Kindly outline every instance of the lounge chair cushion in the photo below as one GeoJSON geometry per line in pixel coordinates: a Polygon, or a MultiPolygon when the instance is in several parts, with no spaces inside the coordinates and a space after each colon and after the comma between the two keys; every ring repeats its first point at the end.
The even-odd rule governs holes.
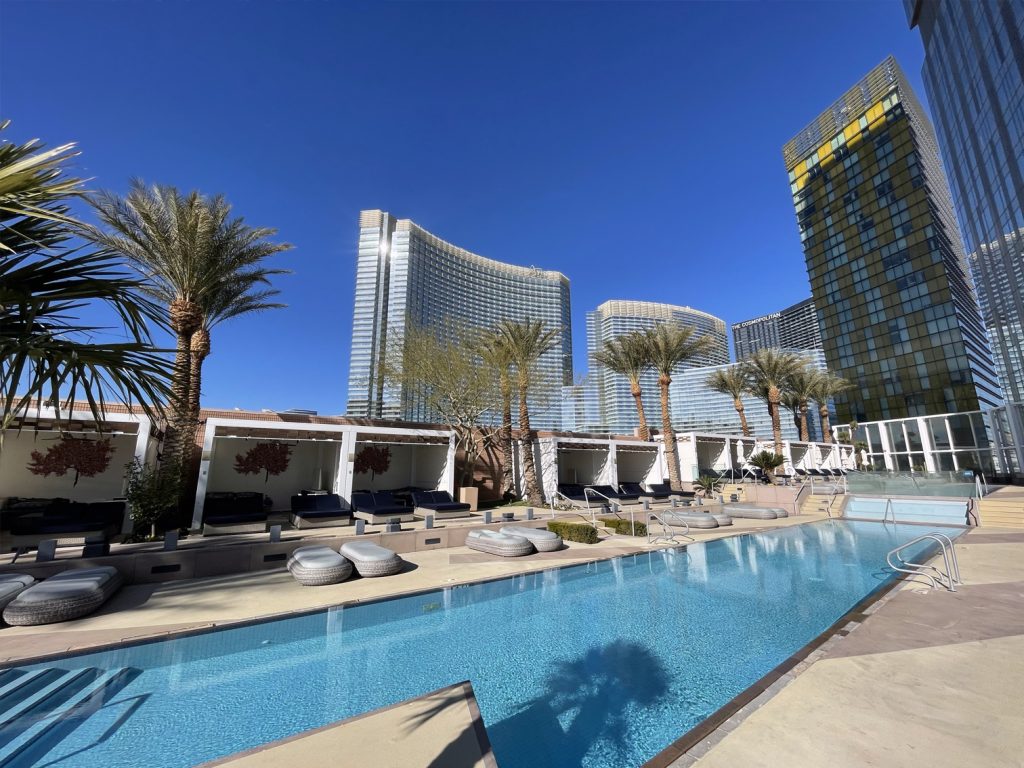
{"type": "Polygon", "coordinates": [[[511,535],[490,530],[473,530],[467,535],[466,546],[475,550],[506,557],[516,557],[531,554],[534,550],[534,546],[529,540],[522,536],[511,535]]]}
{"type": "Polygon", "coordinates": [[[35,579],[31,576],[23,574],[2,574],[0,577],[0,611],[17,596],[21,592],[35,583],[35,579]]]}
{"type": "Polygon", "coordinates": [[[720,525],[710,514],[695,512],[691,513],[677,512],[673,511],[664,513],[658,516],[666,525],[682,527],[684,522],[691,528],[698,528],[705,529],[716,528],[720,525]]]}
{"type": "Polygon", "coordinates": [[[333,549],[325,546],[306,546],[294,550],[287,564],[288,570],[302,585],[315,586],[338,583],[345,580],[351,575],[353,567],[351,562],[333,549]]]}
{"type": "Polygon", "coordinates": [[[94,568],[68,570],[58,574],[21,592],[5,608],[3,615],[9,625],[35,625],[64,621],[84,616],[98,609],[122,585],[122,577],[114,567],[103,566],[94,568]]]}
{"type": "Polygon", "coordinates": [[[364,577],[371,577],[391,575],[400,571],[403,563],[402,559],[392,551],[373,543],[356,541],[343,544],[339,552],[353,563],[358,573],[364,577]]]}
{"type": "Polygon", "coordinates": [[[504,526],[500,529],[500,533],[524,538],[531,542],[538,552],[556,551],[562,548],[563,542],[561,536],[545,529],[533,528],[525,526],[504,526]]]}

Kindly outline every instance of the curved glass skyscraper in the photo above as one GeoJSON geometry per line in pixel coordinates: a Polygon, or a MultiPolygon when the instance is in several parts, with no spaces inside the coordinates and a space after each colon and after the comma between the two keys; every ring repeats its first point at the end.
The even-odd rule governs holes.
{"type": "MultiPolygon", "coordinates": [[[[587,315],[588,354],[591,358],[589,386],[596,392],[600,422],[603,428],[615,433],[630,434],[638,427],[639,422],[634,401],[626,378],[595,363],[591,357],[603,347],[604,342],[631,331],[652,327],[661,323],[672,323],[694,327],[699,335],[710,337],[714,342],[707,352],[680,367],[685,368],[729,363],[728,341],[725,320],[693,308],[653,302],[614,300],[603,303],[587,315]]],[[[650,370],[641,378],[642,400],[649,425],[656,429],[660,424],[660,400],[657,374],[650,370]]]]}
{"type": "Polygon", "coordinates": [[[500,320],[540,320],[560,334],[554,347],[540,359],[535,377],[536,394],[531,413],[533,425],[540,428],[559,428],[561,417],[561,387],[572,383],[572,359],[569,281],[561,272],[516,266],[485,258],[442,240],[407,219],[398,219],[381,210],[361,211],[353,322],[347,415],[401,420],[428,421],[436,419],[417,398],[391,385],[385,387],[383,365],[388,344],[401,347],[407,326],[442,327],[449,323],[472,329],[488,329],[500,320]]]}

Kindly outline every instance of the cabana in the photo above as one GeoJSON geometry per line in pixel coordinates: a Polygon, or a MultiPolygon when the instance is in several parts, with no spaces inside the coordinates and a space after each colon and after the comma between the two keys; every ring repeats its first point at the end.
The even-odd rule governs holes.
{"type": "Polygon", "coordinates": [[[39,541],[50,538],[83,540],[88,537],[109,537],[131,529],[125,499],[125,466],[135,460],[145,463],[153,457],[152,425],[148,417],[109,411],[98,424],[89,412],[73,411],[65,417],[59,428],[52,409],[32,410],[16,421],[6,433],[0,459],[0,539],[4,552],[14,548],[35,546],[39,541]]]}
{"type": "Polygon", "coordinates": [[[615,462],[616,474],[616,482],[620,485],[624,483],[633,483],[638,484],[645,488],[652,483],[663,483],[667,476],[664,471],[659,445],[652,443],[629,443],[622,441],[615,444],[613,454],[615,462]]]}
{"type": "MultiPolygon", "coordinates": [[[[340,508],[348,513],[353,491],[405,490],[413,488],[448,490],[453,489],[455,444],[452,430],[389,427],[343,422],[323,423],[211,417],[207,422],[193,517],[193,529],[202,528],[207,497],[220,499],[220,494],[263,494],[266,512],[290,512],[294,495],[322,493],[337,495],[340,508]]],[[[249,521],[254,528],[260,521],[249,521]]]]}

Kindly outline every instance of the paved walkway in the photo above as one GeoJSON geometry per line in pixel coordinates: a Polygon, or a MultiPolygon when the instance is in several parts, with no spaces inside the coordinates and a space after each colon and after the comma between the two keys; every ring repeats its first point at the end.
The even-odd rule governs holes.
{"type": "MultiPolygon", "coordinates": [[[[32,627],[5,627],[0,630],[0,663],[15,663],[28,657],[86,649],[97,646],[274,616],[490,579],[565,565],[615,557],[667,545],[647,545],[645,537],[611,536],[594,545],[571,543],[561,551],[516,558],[502,558],[459,547],[402,553],[408,564],[404,572],[387,578],[365,579],[355,578],[341,584],[317,587],[302,587],[283,569],[262,572],[125,587],[97,614],[72,622],[32,627]]],[[[802,515],[770,521],[737,519],[733,526],[705,531],[690,531],[697,542],[764,529],[819,521],[822,516],[802,515]]]]}
{"type": "Polygon", "coordinates": [[[957,546],[964,584],[953,594],[909,582],[876,606],[867,620],[826,645],[820,659],[782,680],[774,696],[753,702],[707,741],[671,765],[704,768],[776,768],[842,768],[860,766],[951,768],[1022,768],[1024,760],[1024,532],[979,527],[960,539],[957,546]]]}

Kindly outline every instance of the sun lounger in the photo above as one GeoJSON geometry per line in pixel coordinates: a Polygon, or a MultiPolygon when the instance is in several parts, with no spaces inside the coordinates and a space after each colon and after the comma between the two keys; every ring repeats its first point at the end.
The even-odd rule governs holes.
{"type": "Polygon", "coordinates": [[[29,575],[21,574],[2,574],[0,577],[0,613],[19,594],[35,583],[35,579],[29,575]]]}
{"type": "Polygon", "coordinates": [[[401,571],[404,561],[393,551],[369,542],[349,542],[341,546],[339,553],[352,562],[359,575],[363,577],[378,577],[396,574],[401,571]]]}
{"type": "Polygon", "coordinates": [[[592,503],[603,504],[612,501],[622,504],[639,503],[639,494],[624,493],[615,489],[609,485],[587,485],[584,492],[589,496],[592,503]],[[586,493],[589,489],[590,493],[586,493]]]}
{"type": "Polygon", "coordinates": [[[353,569],[352,563],[338,552],[327,546],[307,546],[295,549],[287,562],[287,567],[292,576],[301,584],[307,586],[316,586],[340,583],[351,576],[353,569]]]}
{"type": "Polygon", "coordinates": [[[471,549],[504,557],[518,557],[534,553],[534,545],[527,539],[523,537],[489,530],[473,530],[467,535],[466,546],[471,549]]]}
{"type": "Polygon", "coordinates": [[[410,522],[414,520],[413,509],[396,501],[392,494],[387,492],[357,492],[352,494],[352,506],[355,516],[373,524],[385,523],[396,518],[401,522],[410,522]]]}
{"type": "Polygon", "coordinates": [[[471,505],[467,503],[456,502],[448,491],[425,491],[412,493],[413,503],[419,516],[433,515],[437,519],[469,516],[471,512],[471,505]]]}
{"type": "Polygon", "coordinates": [[[538,552],[546,552],[560,550],[563,545],[562,538],[554,532],[543,529],[524,526],[504,526],[500,529],[501,533],[525,538],[533,545],[538,552]]]}
{"type": "Polygon", "coordinates": [[[351,512],[343,509],[339,494],[329,493],[300,493],[291,497],[291,508],[290,521],[295,528],[301,529],[331,527],[350,524],[352,520],[351,512]]]}
{"type": "Polygon", "coordinates": [[[121,586],[122,578],[114,566],[99,567],[64,571],[26,589],[14,598],[4,609],[3,618],[8,624],[22,626],[44,624],[66,621],[84,616],[96,610],[112,596],[121,586]]]}
{"type": "Polygon", "coordinates": [[[665,524],[671,526],[677,525],[683,527],[684,523],[691,528],[711,529],[719,527],[719,524],[712,515],[704,513],[696,512],[689,513],[676,511],[666,511],[658,514],[658,518],[665,524]]]}
{"type": "Polygon", "coordinates": [[[633,495],[640,499],[646,498],[657,501],[669,499],[672,494],[670,490],[666,488],[664,491],[644,490],[640,483],[627,483],[620,483],[620,488],[622,492],[633,495]]]}

